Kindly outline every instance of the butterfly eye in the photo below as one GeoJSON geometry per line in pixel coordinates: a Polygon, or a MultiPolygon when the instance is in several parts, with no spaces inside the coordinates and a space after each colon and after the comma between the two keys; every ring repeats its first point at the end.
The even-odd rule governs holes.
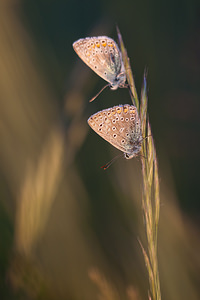
{"type": "Polygon", "coordinates": [[[124,144],[125,142],[124,138],[122,141],[121,139],[121,143],[124,144]]]}
{"type": "Polygon", "coordinates": [[[115,134],[113,134],[113,137],[116,138],[118,136],[115,134]]]}
{"type": "Polygon", "coordinates": [[[132,121],[136,119],[133,117],[130,118],[131,122],[132,121]]]}
{"type": "Polygon", "coordinates": [[[124,120],[127,122],[130,120],[127,118],[124,120]]]}
{"type": "Polygon", "coordinates": [[[115,129],[116,131],[116,127],[112,127],[113,132],[115,129]]]}
{"type": "Polygon", "coordinates": [[[124,121],[124,119],[125,118],[121,117],[121,121],[124,121]]]}

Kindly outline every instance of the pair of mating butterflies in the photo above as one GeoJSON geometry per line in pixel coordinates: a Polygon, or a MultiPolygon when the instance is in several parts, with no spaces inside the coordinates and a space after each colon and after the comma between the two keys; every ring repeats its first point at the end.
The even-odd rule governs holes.
{"type": "MultiPolygon", "coordinates": [[[[142,142],[143,138],[142,138],[140,121],[137,110],[135,106],[126,104],[127,105],[120,105],[97,112],[88,119],[88,124],[94,131],[111,144],[123,152],[126,159],[130,159],[140,152],[142,142]]],[[[78,55],[91,69],[109,83],[105,86],[110,86],[111,89],[115,90],[119,87],[126,87],[126,75],[121,53],[115,41],[109,37],[104,36],[90,37],[80,39],[73,43],[73,48],[78,55]]]]}

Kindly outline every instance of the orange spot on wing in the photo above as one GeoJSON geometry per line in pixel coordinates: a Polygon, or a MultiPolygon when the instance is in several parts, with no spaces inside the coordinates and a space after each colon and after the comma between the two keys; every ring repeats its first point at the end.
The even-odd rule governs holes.
{"type": "Polygon", "coordinates": [[[135,113],[135,109],[130,109],[130,113],[135,113]]]}
{"type": "Polygon", "coordinates": [[[125,106],[123,110],[125,114],[126,113],[128,112],[128,108],[126,107],[125,106]]]}

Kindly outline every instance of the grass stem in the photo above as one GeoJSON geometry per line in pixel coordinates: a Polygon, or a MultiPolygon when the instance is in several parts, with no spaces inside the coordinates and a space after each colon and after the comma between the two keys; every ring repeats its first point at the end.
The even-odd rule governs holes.
{"type": "Polygon", "coordinates": [[[159,275],[157,253],[157,236],[159,219],[160,205],[159,180],[158,171],[158,166],[155,146],[150,124],[147,113],[147,106],[148,102],[147,91],[146,72],[145,71],[141,94],[140,103],[134,81],[129,59],[119,29],[117,28],[119,44],[121,49],[122,57],[125,66],[127,79],[132,95],[131,99],[133,103],[137,108],[140,115],[143,140],[141,151],[142,172],[143,184],[142,206],[147,240],[147,249],[146,251],[141,242],[139,241],[143,254],[146,266],[148,271],[150,291],[149,294],[149,299],[156,300],[161,300],[160,282],[159,275]]]}

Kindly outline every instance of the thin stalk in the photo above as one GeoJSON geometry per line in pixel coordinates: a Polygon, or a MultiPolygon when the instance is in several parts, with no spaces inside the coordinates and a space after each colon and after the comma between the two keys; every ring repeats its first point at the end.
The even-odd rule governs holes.
{"type": "Polygon", "coordinates": [[[141,93],[140,104],[131,68],[129,59],[119,29],[117,28],[119,42],[123,60],[126,71],[127,80],[131,90],[132,94],[131,98],[133,103],[137,108],[140,114],[142,133],[143,137],[144,137],[141,149],[142,175],[143,181],[143,186],[142,205],[147,242],[147,251],[145,249],[140,241],[139,242],[141,246],[143,254],[149,277],[149,285],[150,289],[149,294],[149,299],[156,300],[161,300],[160,282],[159,275],[157,253],[157,238],[159,218],[160,206],[159,181],[158,168],[155,146],[151,129],[147,114],[147,107],[148,101],[146,83],[146,74],[144,74],[144,79],[141,93]]]}

